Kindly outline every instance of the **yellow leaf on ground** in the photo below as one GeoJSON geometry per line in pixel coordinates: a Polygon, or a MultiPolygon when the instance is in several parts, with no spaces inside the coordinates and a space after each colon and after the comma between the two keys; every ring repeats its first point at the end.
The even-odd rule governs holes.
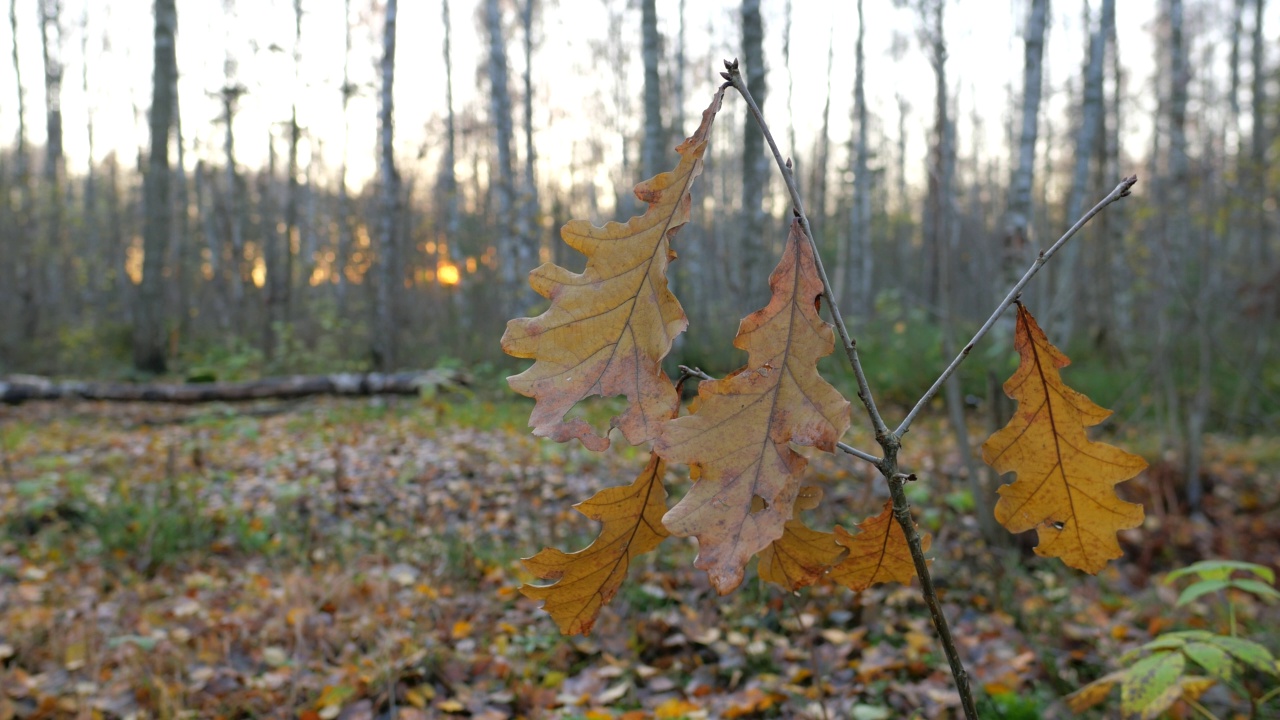
{"type": "Polygon", "coordinates": [[[783,536],[759,553],[758,575],[762,580],[779,585],[788,590],[793,591],[811,584],[840,559],[846,550],[835,542],[833,533],[812,530],[799,519],[799,512],[817,507],[823,496],[821,488],[809,486],[800,489],[794,507],[793,518],[785,524],[783,536]]]}
{"type": "Polygon", "coordinates": [[[1141,525],[1144,515],[1141,505],[1120,500],[1113,486],[1131,478],[1147,466],[1144,459],[1108,444],[1091,441],[1084,430],[1105,420],[1112,413],[1062,383],[1059,370],[1071,363],[1067,356],[1049,342],[1031,314],[1018,303],[1015,348],[1022,358],[1018,369],[1004,385],[1005,393],[1018,402],[1018,409],[1007,425],[983,444],[983,459],[1000,473],[1016,472],[1016,482],[999,487],[1000,499],[995,508],[996,519],[1014,534],[1036,529],[1039,541],[1035,551],[1041,556],[1061,558],[1068,565],[1096,575],[1109,560],[1122,556],[1116,532],[1141,525]]]}
{"type": "Polygon", "coordinates": [[[451,635],[452,639],[459,640],[469,637],[473,630],[473,626],[471,622],[464,620],[459,620],[452,625],[451,635]]]}
{"type": "MultiPolygon", "coordinates": [[[[878,515],[869,518],[858,525],[861,532],[854,536],[838,525],[835,530],[835,542],[849,550],[849,555],[829,572],[830,579],[856,592],[864,590],[874,585],[892,582],[907,584],[916,573],[915,567],[903,530],[894,517],[892,501],[888,501],[878,515]]],[[[931,539],[927,533],[921,536],[922,549],[928,550],[931,539]]]]}
{"type": "Polygon", "coordinates": [[[583,550],[570,554],[549,547],[524,561],[525,566],[540,579],[558,581],[548,586],[523,585],[521,592],[532,599],[544,601],[543,609],[551,615],[564,634],[584,634],[590,631],[602,606],[611,600],[625,579],[632,558],[657,547],[668,534],[661,521],[666,509],[666,493],[662,483],[666,466],[656,454],[651,454],[648,465],[631,486],[608,488],[575,507],[586,516],[602,523],[600,534],[592,544],[583,550]]]}
{"type": "Polygon", "coordinates": [[[655,717],[659,720],[681,718],[692,713],[698,712],[702,709],[697,705],[688,701],[677,698],[673,698],[663,702],[655,708],[655,717]]]}
{"type": "Polygon", "coordinates": [[[770,277],[771,298],[767,306],[743,319],[733,345],[748,352],[748,364],[723,379],[700,383],[696,413],[667,422],[654,447],[667,461],[691,464],[698,479],[686,496],[664,518],[664,524],[676,536],[696,536],[700,544],[696,567],[707,571],[719,594],[726,594],[740,585],[748,559],[782,537],[807,463],[790,445],[812,446],[830,453],[850,422],[849,403],[817,373],[817,360],[833,351],[834,332],[818,315],[817,305],[822,289],[811,247],[798,222],[794,221],[780,261],[770,277]]]}
{"type": "Polygon", "coordinates": [[[674,255],[669,246],[672,235],[690,218],[691,184],[701,172],[710,129],[723,97],[723,88],[716,93],[697,130],[676,149],[682,158],[674,171],[660,174],[636,186],[636,196],[650,205],[645,213],[623,224],[612,222],[598,228],[583,220],[572,220],[561,229],[562,240],[588,257],[581,275],[547,262],[529,274],[532,287],[552,303],[539,317],[511,319],[502,340],[503,350],[514,357],[536,359],[533,367],[507,380],[514,390],[537,400],[529,422],[535,434],[563,442],[577,437],[588,448],[601,452],[610,442],[582,419],[565,420],[565,415],[577,402],[589,396],[626,396],[630,406],[612,422],[633,446],[652,440],[677,408],[678,400],[672,383],[659,366],[676,336],[688,326],[684,311],[668,287],[667,268],[674,255]]]}

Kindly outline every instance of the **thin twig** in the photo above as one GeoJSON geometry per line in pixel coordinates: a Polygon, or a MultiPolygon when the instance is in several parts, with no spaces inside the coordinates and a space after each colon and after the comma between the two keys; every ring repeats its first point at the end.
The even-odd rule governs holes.
{"type": "Polygon", "coordinates": [[[1025,287],[1047,261],[1090,220],[1110,204],[1129,195],[1132,187],[1137,181],[1137,176],[1133,175],[1124,179],[1103,199],[1076,222],[1066,233],[1047,250],[1041,251],[1035,261],[1013,287],[988,319],[915,405],[894,432],[899,438],[905,434],[916,417],[966,358],[979,341],[986,335],[1004,313],[1018,298],[1025,287]]]}
{"type": "Polygon", "coordinates": [[[762,132],[782,173],[793,202],[793,207],[813,250],[816,268],[823,285],[823,294],[859,385],[859,395],[874,428],[876,439],[885,455],[876,465],[889,482],[895,517],[904,531],[921,583],[922,593],[929,608],[938,636],[948,660],[967,720],[977,720],[977,714],[967,676],[933,586],[919,536],[911,520],[910,507],[900,485],[905,477],[898,470],[897,456],[901,446],[899,435],[889,431],[875,405],[868,382],[857,355],[856,344],[847,331],[806,215],[789,163],[784,161],[759,109],[740,74],[737,60],[725,63],[728,72],[721,74],[743,97],[762,132]]]}
{"type": "Polygon", "coordinates": [[[848,454],[866,461],[878,467],[883,463],[883,459],[857,449],[843,442],[837,442],[836,448],[848,454]]]}
{"type": "Polygon", "coordinates": [[[858,395],[864,406],[872,423],[877,438],[888,435],[889,430],[876,406],[867,380],[858,357],[856,341],[851,337],[844,322],[821,258],[789,161],[785,162],[758,106],[751,95],[738,69],[737,59],[724,62],[728,72],[720,74],[740,93],[761,130],[781,171],[792,201],[794,210],[800,221],[814,254],[816,270],[822,282],[824,298],[828,306],[832,319],[858,383],[858,395]]]}

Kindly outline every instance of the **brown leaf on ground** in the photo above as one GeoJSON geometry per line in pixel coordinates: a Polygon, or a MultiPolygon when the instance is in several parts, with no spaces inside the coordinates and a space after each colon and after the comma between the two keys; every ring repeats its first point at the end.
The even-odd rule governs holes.
{"type": "Polygon", "coordinates": [[[626,576],[631,561],[636,555],[653,550],[669,535],[660,520],[666,511],[666,493],[662,483],[666,466],[656,454],[651,454],[649,463],[632,485],[605,489],[574,507],[583,514],[602,523],[600,534],[592,544],[583,550],[569,554],[553,548],[546,548],[533,557],[524,560],[525,566],[541,579],[558,581],[548,586],[523,585],[520,590],[526,597],[544,601],[543,609],[551,615],[565,635],[584,634],[590,631],[601,609],[617,592],[626,576]]]}
{"type": "Polygon", "coordinates": [[[1119,499],[1113,486],[1131,478],[1147,466],[1144,459],[1108,444],[1091,441],[1084,430],[1105,420],[1112,413],[1063,383],[1059,371],[1071,361],[1049,341],[1030,313],[1018,303],[1015,348],[1022,358],[1018,369],[1004,385],[1005,393],[1018,402],[1018,410],[1007,425],[983,444],[983,459],[1000,473],[1016,472],[1016,482],[998,488],[1001,497],[995,508],[996,519],[1014,534],[1036,529],[1039,539],[1037,555],[1060,558],[1068,565],[1095,574],[1122,553],[1116,532],[1141,525],[1144,515],[1142,506],[1119,499]]]}
{"type": "Polygon", "coordinates": [[[514,390],[537,400],[529,422],[535,434],[562,442],[578,437],[587,448],[601,452],[610,442],[581,419],[565,420],[565,415],[577,402],[589,396],[626,396],[630,406],[612,422],[634,446],[654,439],[660,427],[675,411],[679,400],[671,382],[659,365],[670,349],[674,338],[688,326],[684,311],[667,286],[667,267],[676,254],[670,249],[670,237],[690,218],[690,186],[701,172],[710,129],[723,97],[723,88],[716,93],[697,130],[676,149],[682,158],[674,171],[658,175],[635,186],[635,194],[650,205],[644,215],[598,228],[583,220],[571,220],[561,229],[562,240],[588,257],[581,275],[547,262],[530,273],[530,283],[539,294],[552,300],[549,308],[538,317],[511,319],[501,342],[505,352],[519,358],[535,358],[534,366],[507,380],[514,390]]]}
{"type": "Polygon", "coordinates": [[[816,508],[824,495],[820,487],[807,486],[800,489],[794,507],[793,518],[785,524],[783,536],[759,553],[758,573],[761,580],[779,585],[790,591],[811,585],[830,567],[840,560],[845,551],[836,541],[833,533],[816,531],[806,526],[799,518],[800,511],[816,508]]]}
{"type": "MultiPolygon", "coordinates": [[[[830,579],[856,592],[864,590],[873,585],[891,582],[907,584],[916,573],[915,566],[903,531],[893,515],[893,506],[890,500],[878,515],[869,518],[858,525],[861,532],[854,536],[839,526],[835,528],[835,542],[848,550],[849,555],[829,572],[830,579]]],[[[922,549],[927,550],[932,539],[927,533],[921,536],[922,549]]]]}
{"type": "Polygon", "coordinates": [[[770,277],[771,298],[767,306],[743,319],[733,345],[748,352],[748,365],[722,379],[700,383],[698,411],[667,423],[654,447],[669,462],[689,463],[698,479],[687,495],[663,518],[667,528],[677,536],[696,536],[700,542],[696,567],[707,571],[718,592],[726,595],[741,583],[747,561],[784,534],[807,462],[790,444],[813,446],[829,453],[850,424],[849,403],[818,374],[816,362],[834,349],[834,330],[818,314],[817,303],[822,291],[811,247],[798,222],[794,220],[781,260],[770,277]]]}

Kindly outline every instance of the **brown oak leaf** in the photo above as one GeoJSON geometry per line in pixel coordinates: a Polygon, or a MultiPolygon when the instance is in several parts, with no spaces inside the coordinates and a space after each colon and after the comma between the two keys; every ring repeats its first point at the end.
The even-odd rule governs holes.
{"type": "MultiPolygon", "coordinates": [[[[864,590],[873,585],[894,582],[907,584],[917,572],[903,530],[893,515],[893,506],[890,500],[878,515],[869,518],[858,525],[860,532],[855,536],[837,525],[835,532],[835,542],[848,549],[848,556],[831,570],[828,578],[856,592],[864,590]]],[[[928,550],[932,538],[927,533],[921,536],[922,550],[928,550]]]]}
{"type": "Polygon", "coordinates": [[[700,550],[695,566],[707,571],[719,594],[729,593],[741,583],[748,560],[783,535],[807,462],[790,445],[812,446],[830,453],[850,422],[850,404],[818,374],[816,362],[833,350],[834,332],[817,314],[822,288],[811,247],[798,222],[794,220],[780,261],[770,277],[771,298],[767,306],[743,319],[733,345],[748,352],[748,365],[722,379],[700,383],[697,412],[666,423],[654,449],[668,461],[689,464],[697,480],[686,496],[664,516],[664,524],[676,536],[697,536],[700,550]]]}
{"type": "Polygon", "coordinates": [[[624,223],[611,222],[600,228],[581,220],[571,220],[561,229],[562,240],[588,258],[581,275],[548,262],[530,273],[530,284],[539,294],[552,300],[549,308],[537,317],[512,319],[502,339],[503,350],[514,357],[536,359],[529,369],[507,380],[514,390],[537,400],[529,422],[534,434],[563,442],[577,437],[589,449],[603,451],[610,441],[581,419],[564,419],[567,412],[579,401],[589,396],[626,396],[629,407],[612,422],[633,446],[652,440],[677,408],[678,399],[671,381],[659,367],[672,345],[673,339],[688,326],[684,311],[669,289],[666,274],[669,263],[675,256],[669,246],[673,234],[690,219],[690,188],[702,169],[709,132],[724,95],[721,87],[705,111],[699,128],[676,149],[681,158],[675,169],[636,185],[636,196],[649,204],[647,212],[624,223]]]}

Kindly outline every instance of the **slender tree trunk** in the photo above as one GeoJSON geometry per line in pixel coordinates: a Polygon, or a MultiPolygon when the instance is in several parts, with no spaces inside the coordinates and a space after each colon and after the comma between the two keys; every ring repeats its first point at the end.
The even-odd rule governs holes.
{"type": "Polygon", "coordinates": [[[446,145],[440,181],[441,191],[444,196],[446,207],[446,237],[449,248],[453,248],[459,240],[460,217],[457,180],[455,168],[457,160],[456,149],[456,125],[453,100],[451,40],[451,21],[448,0],[442,2],[442,12],[444,28],[444,45],[443,49],[445,69],[446,109],[446,145]]]}
{"type": "Polygon", "coordinates": [[[43,173],[43,222],[44,248],[48,259],[43,263],[45,271],[44,294],[41,303],[47,315],[65,315],[67,309],[63,289],[64,280],[72,275],[66,266],[72,262],[73,253],[67,252],[63,237],[63,131],[61,107],[61,88],[63,73],[62,55],[61,0],[40,0],[42,55],[44,74],[46,123],[45,163],[43,173]]]}
{"type": "MultiPolygon", "coordinates": [[[[338,312],[345,315],[348,284],[346,269],[352,241],[352,231],[350,213],[350,203],[347,187],[347,173],[350,139],[349,107],[350,99],[356,94],[356,87],[350,82],[349,69],[352,40],[350,16],[350,0],[344,0],[344,25],[345,43],[344,52],[342,96],[343,140],[342,157],[338,182],[338,229],[337,250],[334,264],[337,275],[338,312]]],[[[446,26],[446,49],[448,45],[448,0],[445,0],[446,26]]],[[[452,111],[450,111],[450,130],[452,138],[452,111]]]]}
{"type": "Polygon", "coordinates": [[[1032,215],[1031,191],[1033,187],[1039,112],[1041,101],[1044,37],[1049,0],[1031,0],[1025,33],[1024,70],[1022,106],[1022,119],[1017,162],[1010,183],[1010,196],[1005,225],[1004,282],[999,287],[1007,287],[1010,280],[1015,281],[1025,266],[1025,260],[1030,243],[1030,227],[1032,215]]]}
{"type": "MultiPolygon", "coordinates": [[[[821,123],[814,160],[810,169],[810,189],[807,194],[812,203],[811,221],[816,219],[820,227],[826,227],[828,185],[827,180],[830,150],[830,115],[834,53],[834,27],[828,33],[828,44],[826,80],[826,91],[821,123]]],[[[824,233],[820,228],[815,233],[820,240],[824,233]]],[[[837,259],[838,266],[842,268],[843,264],[837,259]]],[[[843,248],[845,244],[841,243],[839,247],[843,248]]],[[[840,282],[841,278],[837,277],[836,281],[840,282]]]]}
{"type": "MultiPolygon", "coordinates": [[[[743,240],[741,253],[743,270],[742,284],[744,301],[759,289],[765,287],[765,267],[770,264],[766,256],[770,241],[765,237],[766,226],[763,202],[766,195],[769,175],[762,133],[751,118],[747,115],[742,136],[743,154],[742,186],[743,240]]],[[[766,74],[763,49],[763,26],[760,9],[760,0],[743,0],[741,6],[744,77],[759,107],[763,110],[767,95],[766,74]]]]}
{"type": "Polygon", "coordinates": [[[19,312],[22,319],[20,337],[12,339],[11,343],[28,345],[36,339],[38,328],[39,307],[36,301],[36,283],[37,273],[34,237],[32,230],[32,182],[27,144],[25,117],[26,106],[19,54],[16,0],[10,0],[10,23],[12,42],[12,57],[16,81],[18,126],[15,155],[17,190],[17,226],[18,264],[15,281],[19,303],[19,312]]]}
{"type": "MultiPolygon", "coordinates": [[[[514,177],[512,154],[512,119],[511,102],[508,85],[508,67],[499,0],[485,0],[485,15],[489,46],[488,71],[489,76],[491,121],[496,131],[496,159],[490,174],[490,181],[497,205],[494,215],[498,231],[498,255],[501,266],[501,278],[508,297],[520,297],[519,282],[521,270],[528,266],[520,262],[519,253],[520,241],[513,233],[514,177]]],[[[519,310],[511,306],[510,311],[519,310]]]]}
{"type": "Polygon", "coordinates": [[[674,106],[672,114],[671,133],[677,143],[685,137],[684,118],[685,91],[684,80],[685,56],[685,0],[679,0],[678,11],[679,28],[677,36],[675,66],[672,73],[673,77],[673,84],[674,106]]]}
{"type": "Polygon", "coordinates": [[[934,134],[928,168],[928,192],[925,211],[923,239],[925,257],[924,298],[927,307],[936,310],[941,300],[942,274],[942,244],[950,241],[946,224],[945,203],[949,202],[951,189],[949,168],[953,166],[954,153],[950,143],[951,126],[949,102],[949,89],[946,73],[947,50],[944,31],[945,0],[933,0],[932,5],[924,9],[931,64],[935,74],[935,105],[934,134]]]}
{"type": "MultiPolygon", "coordinates": [[[[1252,81],[1251,86],[1251,124],[1250,151],[1243,176],[1247,182],[1250,212],[1246,223],[1253,241],[1246,250],[1250,263],[1255,269],[1250,282],[1258,288],[1272,288],[1280,277],[1276,271],[1269,239],[1274,231],[1263,209],[1266,199],[1269,170],[1266,153],[1269,142],[1265,112],[1267,108],[1266,86],[1268,71],[1265,64],[1267,46],[1264,37],[1264,20],[1265,0],[1253,0],[1254,15],[1251,42],[1252,81]]],[[[1256,391],[1259,386],[1263,364],[1273,346],[1270,330],[1279,300],[1275,292],[1263,291],[1256,302],[1259,320],[1264,324],[1256,329],[1229,407],[1228,423],[1235,428],[1258,407],[1260,393],[1256,391]]]]}
{"type": "Polygon", "coordinates": [[[177,17],[174,0],[155,0],[154,67],[150,129],[151,141],[146,175],[144,181],[145,220],[142,278],[134,328],[133,349],[134,365],[140,372],[163,373],[166,368],[164,337],[163,268],[165,246],[171,233],[170,172],[168,149],[173,119],[176,70],[175,43],[177,17]]]}
{"type": "Polygon", "coordinates": [[[103,256],[100,231],[97,221],[97,189],[94,123],[94,104],[90,99],[88,38],[90,34],[89,13],[89,2],[83,6],[81,22],[82,93],[86,99],[86,136],[88,147],[88,157],[82,201],[82,221],[86,247],[83,256],[87,265],[86,282],[83,292],[86,308],[98,308],[102,278],[103,256]]]}
{"type": "Polygon", "coordinates": [[[874,292],[871,286],[873,274],[873,251],[871,233],[871,180],[868,164],[868,114],[864,88],[865,62],[863,47],[865,31],[862,0],[857,0],[859,27],[855,49],[854,114],[857,126],[853,151],[854,177],[854,195],[851,207],[851,229],[850,250],[856,255],[855,262],[849,263],[849,289],[846,294],[852,296],[855,310],[863,317],[870,317],[874,309],[874,292]]]}
{"type": "MultiPolygon", "coordinates": [[[[535,168],[537,156],[533,140],[533,114],[532,51],[533,14],[536,0],[525,0],[521,9],[524,49],[523,85],[524,91],[522,120],[525,143],[525,156],[522,198],[517,225],[518,258],[522,268],[533,268],[542,240],[538,227],[539,204],[535,168]]],[[[524,290],[524,297],[527,302],[533,302],[532,288],[524,290]]]]}
{"type": "Polygon", "coordinates": [[[171,270],[169,283],[173,288],[173,300],[170,306],[177,315],[175,328],[180,339],[189,331],[190,306],[193,295],[191,285],[192,259],[190,255],[193,248],[189,240],[190,225],[189,218],[189,206],[190,200],[185,169],[185,142],[181,118],[181,104],[178,89],[176,63],[173,75],[173,128],[177,153],[174,201],[176,205],[176,224],[170,240],[169,259],[171,270]]]}
{"type": "Polygon", "coordinates": [[[397,0],[387,0],[386,4],[381,72],[381,98],[379,114],[380,174],[377,261],[378,265],[372,357],[375,369],[386,371],[396,366],[396,310],[394,300],[401,275],[399,261],[396,252],[396,232],[399,213],[400,181],[394,162],[393,129],[393,95],[396,29],[397,0]]]}
{"type": "MultiPolygon", "coordinates": [[[[1084,85],[1080,125],[1077,130],[1073,174],[1066,214],[1067,222],[1072,222],[1083,213],[1085,199],[1089,190],[1089,167],[1096,150],[1095,139],[1099,134],[1103,125],[1103,86],[1105,63],[1106,21],[1100,18],[1090,37],[1087,59],[1084,70],[1084,85]]],[[[1082,299],[1078,293],[1081,251],[1079,242],[1065,246],[1057,268],[1057,286],[1053,304],[1058,328],[1055,336],[1066,342],[1072,337],[1082,299]]],[[[1101,14],[1114,16],[1114,0],[1102,0],[1101,14]]]]}
{"type": "Polygon", "coordinates": [[[662,101],[659,77],[659,58],[661,41],[658,30],[655,0],[642,0],[642,55],[644,67],[644,131],[641,163],[643,178],[650,178],[662,171],[664,134],[662,124],[662,101]]]}
{"type": "Polygon", "coordinates": [[[231,248],[231,257],[226,269],[231,283],[231,308],[233,316],[243,319],[245,244],[244,239],[245,227],[243,205],[236,161],[234,134],[234,118],[237,99],[245,92],[244,87],[234,83],[232,76],[228,71],[228,83],[221,91],[223,103],[225,130],[224,143],[226,199],[225,222],[231,248]]]}

